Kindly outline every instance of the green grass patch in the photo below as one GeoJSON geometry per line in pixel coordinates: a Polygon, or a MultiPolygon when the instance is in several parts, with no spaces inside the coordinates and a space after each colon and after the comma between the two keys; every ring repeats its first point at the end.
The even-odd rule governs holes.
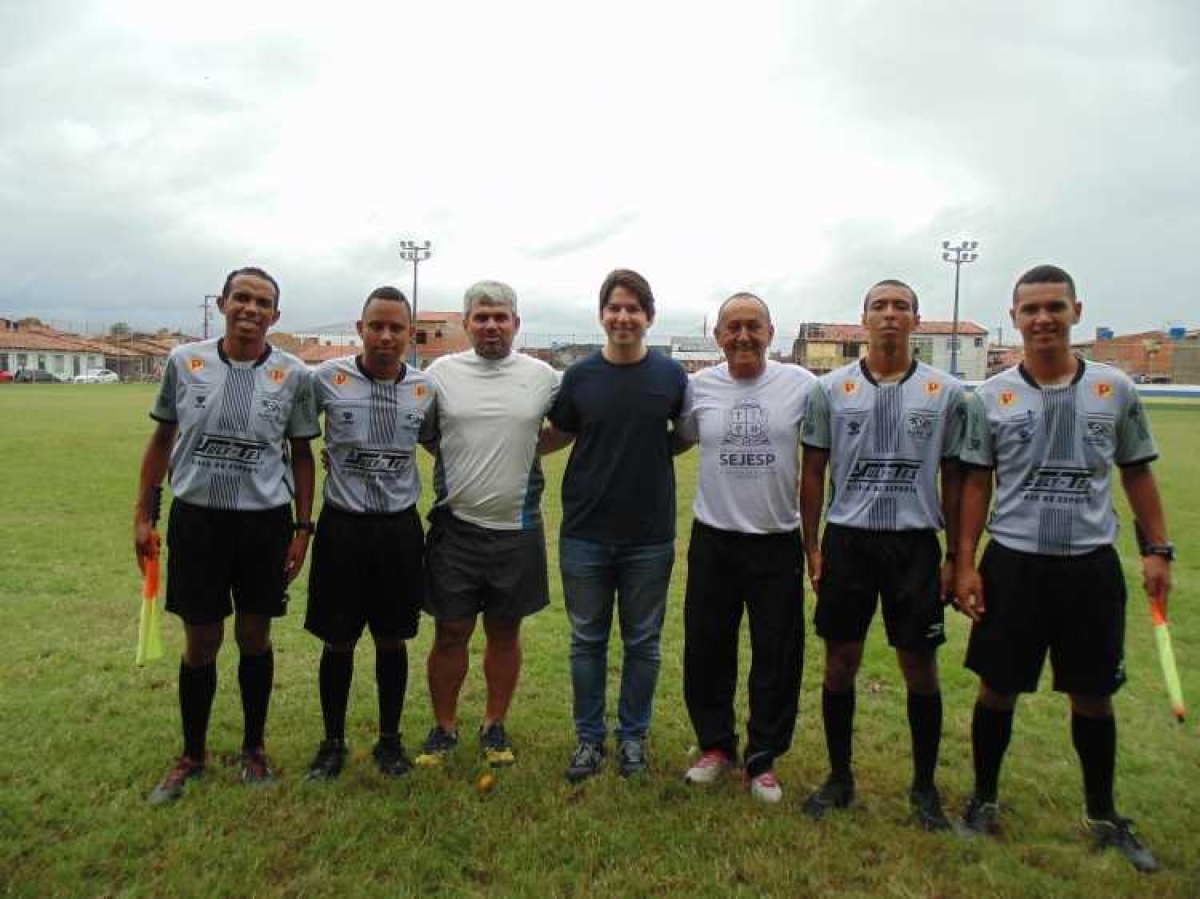
{"type": "MultiPolygon", "coordinates": [[[[0,894],[16,896],[811,896],[966,897],[1200,896],[1195,836],[1200,753],[1195,720],[1180,728],[1168,714],[1128,528],[1120,541],[1132,596],[1127,640],[1130,682],[1117,699],[1120,738],[1118,800],[1168,870],[1147,882],[1114,854],[1092,854],[1079,830],[1082,786],[1069,734],[1065,699],[1048,691],[1023,699],[1001,787],[1006,835],[999,841],[969,842],[925,835],[906,823],[910,764],[902,679],[879,627],[872,631],[859,687],[856,751],[860,798],[854,809],[816,826],[799,814],[799,801],[824,777],[825,753],[819,717],[821,647],[810,631],[796,744],[778,766],[786,801],[773,809],[754,804],[734,781],[707,792],[685,788],[680,779],[692,735],[681,698],[682,594],[696,455],[679,459],[680,533],[652,740],[653,774],[641,782],[625,784],[612,771],[579,789],[563,784],[561,772],[572,746],[567,626],[555,564],[552,606],[526,625],[524,676],[509,723],[520,761],[487,796],[473,788],[481,769],[472,733],[484,705],[477,637],[461,706],[465,741],[445,771],[418,771],[399,784],[382,782],[364,755],[374,739],[375,705],[370,643],[360,647],[348,729],[356,758],[336,785],[307,785],[301,775],[322,733],[315,681],[320,644],[303,630],[304,579],[294,587],[291,613],[276,625],[277,680],[267,737],[282,780],[267,792],[241,788],[232,763],[241,732],[233,643],[221,654],[210,745],[218,757],[206,782],[173,808],[151,809],[144,798],[179,748],[175,669],[182,633],[173,618],[164,627],[169,660],[138,670],[133,663],[139,592],[130,529],[139,457],[150,429],[151,386],[0,386],[0,633],[0,714],[5,740],[0,762],[0,894]]],[[[1186,692],[1200,713],[1200,628],[1196,615],[1200,520],[1200,407],[1170,403],[1150,408],[1163,457],[1156,467],[1181,559],[1176,563],[1173,629],[1186,692]]],[[[953,615],[941,657],[947,715],[939,780],[951,809],[959,809],[971,786],[969,724],[976,680],[961,667],[967,627],[953,615]]],[[[411,750],[431,724],[423,667],[432,629],[427,619],[410,649],[410,685],[403,729],[411,750]]],[[[546,518],[552,560],[556,557],[559,488],[565,453],[547,462],[546,518]]],[[[620,664],[619,640],[613,642],[610,712],[620,664]]]]}

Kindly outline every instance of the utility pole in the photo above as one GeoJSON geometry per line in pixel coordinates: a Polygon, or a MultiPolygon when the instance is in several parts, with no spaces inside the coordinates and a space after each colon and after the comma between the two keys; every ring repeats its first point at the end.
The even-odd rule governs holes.
{"type": "Polygon", "coordinates": [[[953,246],[949,240],[943,240],[942,245],[942,259],[955,265],[955,270],[950,374],[955,377],[961,377],[958,370],[959,346],[958,328],[959,324],[959,298],[961,265],[975,261],[978,257],[978,241],[964,240],[953,246]]]}
{"type": "Polygon", "coordinates": [[[426,240],[419,244],[412,240],[402,240],[400,254],[402,259],[413,264],[413,283],[411,300],[412,314],[412,357],[411,362],[414,366],[419,368],[417,337],[418,311],[418,272],[420,263],[431,257],[431,242],[426,240]]]}
{"type": "Polygon", "coordinates": [[[204,300],[200,307],[203,311],[202,326],[203,340],[209,339],[209,323],[212,316],[212,306],[209,301],[215,302],[220,299],[219,295],[205,295],[204,300]]]}

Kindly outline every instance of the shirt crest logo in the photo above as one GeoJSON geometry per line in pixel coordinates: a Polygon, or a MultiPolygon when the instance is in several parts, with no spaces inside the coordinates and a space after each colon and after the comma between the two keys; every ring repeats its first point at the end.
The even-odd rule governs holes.
{"type": "Polygon", "coordinates": [[[736,404],[727,414],[726,425],[725,443],[742,446],[757,446],[771,443],[767,434],[768,426],[768,417],[766,412],[756,400],[748,399],[736,404]]]}
{"type": "Polygon", "coordinates": [[[933,395],[940,393],[942,386],[940,382],[935,381],[931,381],[926,384],[925,389],[928,394],[933,395]]]}
{"type": "Polygon", "coordinates": [[[853,381],[847,381],[843,383],[843,390],[845,394],[850,395],[854,394],[857,391],[858,387],[857,383],[853,381]]]}
{"type": "Polygon", "coordinates": [[[204,367],[204,361],[200,358],[192,358],[188,360],[188,369],[193,372],[202,370],[204,367]]]}
{"type": "Polygon", "coordinates": [[[1005,407],[1011,406],[1015,402],[1016,396],[1014,392],[1006,390],[1001,392],[999,398],[1000,404],[1005,407]]]}
{"type": "Polygon", "coordinates": [[[270,380],[277,384],[281,383],[285,380],[286,374],[284,370],[280,369],[272,369],[270,372],[270,380]]]}
{"type": "Polygon", "coordinates": [[[1113,393],[1113,388],[1111,384],[1106,382],[1101,382],[1096,384],[1095,391],[1097,396],[1102,399],[1108,398],[1113,393]]]}
{"type": "Polygon", "coordinates": [[[333,375],[333,383],[337,386],[342,386],[347,382],[348,378],[346,374],[340,372],[333,375]]]}

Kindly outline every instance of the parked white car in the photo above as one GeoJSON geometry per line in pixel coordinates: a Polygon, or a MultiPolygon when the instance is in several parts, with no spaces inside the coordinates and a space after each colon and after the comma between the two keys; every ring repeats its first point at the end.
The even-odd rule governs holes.
{"type": "Polygon", "coordinates": [[[116,383],[120,381],[119,375],[107,369],[91,369],[82,374],[78,375],[73,378],[73,383],[116,383]]]}

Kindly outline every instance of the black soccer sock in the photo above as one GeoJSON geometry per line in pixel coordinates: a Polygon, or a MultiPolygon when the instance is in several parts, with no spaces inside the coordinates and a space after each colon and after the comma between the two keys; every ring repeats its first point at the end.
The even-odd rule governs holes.
{"type": "Polygon", "coordinates": [[[852,735],[856,698],[854,688],[844,692],[833,692],[823,686],[822,695],[822,710],[827,748],[832,776],[839,780],[848,780],[852,778],[852,735]]]}
{"type": "Polygon", "coordinates": [[[1113,792],[1116,752],[1116,726],[1114,717],[1096,718],[1087,717],[1072,713],[1071,730],[1073,742],[1082,766],[1088,817],[1095,819],[1111,816],[1115,812],[1113,792]]]}
{"type": "Polygon", "coordinates": [[[207,731],[217,684],[217,670],[214,662],[198,667],[190,667],[181,659],[179,674],[179,698],[184,744],[184,756],[201,763],[205,760],[207,731]]]}
{"type": "Polygon", "coordinates": [[[397,650],[376,650],[376,673],[379,714],[379,731],[381,736],[397,736],[406,693],[408,674],[408,660],[406,645],[402,642],[397,650]]]}
{"type": "Polygon", "coordinates": [[[998,780],[1003,758],[1011,738],[1014,714],[1012,710],[998,710],[987,707],[977,701],[974,707],[972,723],[972,741],[975,775],[975,796],[982,802],[995,802],[998,794],[998,780]]]}
{"type": "Polygon", "coordinates": [[[264,653],[257,655],[241,655],[239,663],[238,674],[244,717],[244,727],[243,750],[252,750],[260,748],[264,745],[264,733],[273,681],[273,650],[269,649],[264,653]]]}
{"type": "Polygon", "coordinates": [[[927,790],[933,787],[943,724],[943,707],[941,693],[923,694],[909,691],[907,695],[907,711],[912,743],[914,775],[912,785],[914,789],[927,790]]]}
{"type": "Polygon", "coordinates": [[[345,721],[354,664],[354,655],[353,650],[345,652],[332,652],[326,648],[322,654],[319,667],[319,690],[326,740],[344,741],[345,737],[345,721]]]}

